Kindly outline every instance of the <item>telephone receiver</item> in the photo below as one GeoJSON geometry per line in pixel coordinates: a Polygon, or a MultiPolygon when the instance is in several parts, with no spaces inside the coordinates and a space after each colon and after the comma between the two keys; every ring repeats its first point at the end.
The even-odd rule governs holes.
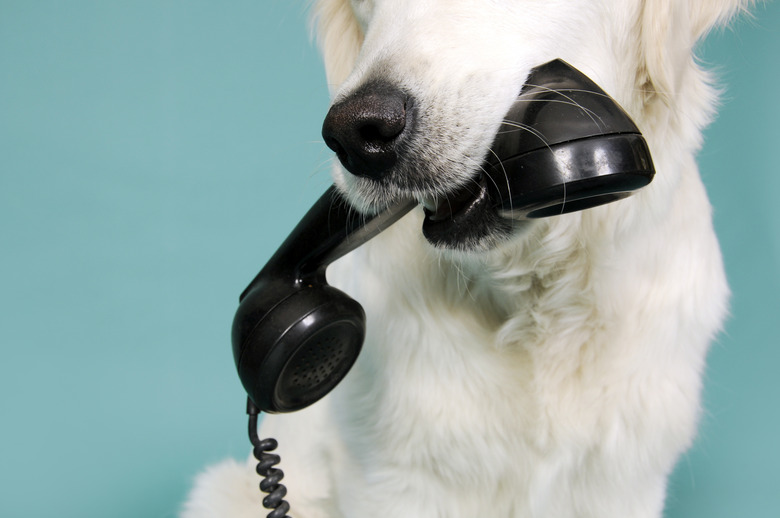
{"type": "Polygon", "coordinates": [[[329,264],[366,242],[391,225],[416,206],[416,202],[411,201],[393,206],[375,216],[367,216],[352,209],[332,185],[316,202],[242,294],[232,327],[233,352],[240,379],[249,397],[259,410],[269,413],[290,412],[301,409],[317,401],[333,389],[347,373],[357,358],[365,335],[365,314],[361,305],[341,291],[327,284],[326,269],[329,264]]]}
{"type": "MultiPolygon", "coordinates": [[[[271,413],[290,412],[305,408],[325,396],[342,380],[357,359],[365,334],[365,314],[360,304],[327,283],[325,272],[329,264],[377,235],[415,207],[415,201],[398,204],[377,215],[368,217],[352,210],[332,185],[317,201],[241,295],[232,330],[233,353],[239,376],[255,410],[271,413]]],[[[559,59],[534,68],[494,141],[491,155],[482,167],[487,171],[486,188],[498,212],[513,218],[538,218],[585,209],[626,197],[652,180],[654,171],[648,147],[641,133],[621,107],[589,78],[559,59]]]]}
{"type": "Polygon", "coordinates": [[[624,198],[652,181],[655,172],[648,145],[635,124],[621,106],[588,77],[564,61],[557,59],[533,69],[520,93],[506,115],[484,165],[488,176],[487,189],[499,212],[517,219],[535,219],[583,210],[624,198]]]}

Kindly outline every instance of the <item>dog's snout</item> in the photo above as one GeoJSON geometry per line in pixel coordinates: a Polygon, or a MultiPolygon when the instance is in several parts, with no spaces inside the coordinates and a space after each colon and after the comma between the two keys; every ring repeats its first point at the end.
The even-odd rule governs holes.
{"type": "Polygon", "coordinates": [[[410,99],[403,91],[385,82],[372,82],[360,88],[331,107],[323,123],[322,134],[326,145],[334,151],[345,168],[352,174],[374,178],[380,178],[394,166],[398,159],[401,144],[410,127],[410,99]]]}

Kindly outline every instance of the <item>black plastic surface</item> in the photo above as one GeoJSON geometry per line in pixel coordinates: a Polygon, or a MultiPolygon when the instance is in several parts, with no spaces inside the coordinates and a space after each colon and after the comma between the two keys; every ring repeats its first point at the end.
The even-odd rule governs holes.
{"type": "Polygon", "coordinates": [[[532,218],[545,217],[589,208],[622,198],[651,182],[655,173],[649,149],[638,128],[620,105],[583,73],[561,60],[555,60],[533,69],[517,99],[507,114],[484,165],[490,180],[485,183],[498,210],[510,212],[513,218],[532,218]]]}
{"type": "Polygon", "coordinates": [[[312,404],[333,389],[348,371],[358,356],[365,332],[365,316],[361,306],[341,291],[327,285],[325,273],[329,264],[370,239],[399,219],[416,205],[411,202],[399,204],[373,217],[364,215],[349,207],[332,185],[317,201],[242,294],[232,325],[232,348],[239,377],[250,398],[263,412],[290,412],[312,404]],[[316,347],[329,348],[334,355],[325,363],[326,372],[313,365],[312,372],[305,372],[306,357],[311,356],[316,347]]]}
{"type": "Polygon", "coordinates": [[[627,197],[634,191],[650,183],[653,173],[651,157],[643,138],[637,134],[614,134],[558,143],[551,149],[537,149],[505,161],[491,169],[488,174],[496,181],[487,184],[493,198],[500,201],[497,206],[504,214],[514,218],[538,218],[558,215],[585,209],[627,197]]]}

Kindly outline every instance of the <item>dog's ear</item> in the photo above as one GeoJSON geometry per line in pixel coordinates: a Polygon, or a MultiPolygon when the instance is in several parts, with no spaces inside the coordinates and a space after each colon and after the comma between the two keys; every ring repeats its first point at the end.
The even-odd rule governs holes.
{"type": "Polygon", "coordinates": [[[348,0],[316,0],[312,13],[312,19],[318,43],[323,54],[327,79],[331,93],[335,92],[352,70],[356,61],[363,39],[363,33],[355,17],[348,0]]]}
{"type": "Polygon", "coordinates": [[[673,106],[675,97],[687,73],[694,68],[694,47],[698,40],[707,34],[712,28],[729,20],[736,12],[746,9],[755,0],[643,0],[640,24],[640,33],[642,54],[641,59],[639,86],[660,99],[669,106],[673,106]]]}

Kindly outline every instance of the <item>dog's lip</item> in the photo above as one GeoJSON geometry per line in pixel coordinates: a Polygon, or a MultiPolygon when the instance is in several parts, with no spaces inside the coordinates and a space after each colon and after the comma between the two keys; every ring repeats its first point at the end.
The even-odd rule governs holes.
{"type": "Polygon", "coordinates": [[[447,195],[441,197],[437,200],[429,198],[424,199],[420,202],[423,205],[426,218],[432,222],[442,222],[456,218],[460,214],[467,211],[484,197],[485,193],[484,183],[481,176],[447,195]]]}
{"type": "Polygon", "coordinates": [[[479,175],[463,186],[449,193],[433,205],[428,201],[423,203],[425,216],[424,225],[424,230],[428,234],[435,234],[441,236],[455,230],[470,226],[474,219],[487,212],[491,211],[491,198],[487,188],[487,182],[484,175],[479,175]]]}

